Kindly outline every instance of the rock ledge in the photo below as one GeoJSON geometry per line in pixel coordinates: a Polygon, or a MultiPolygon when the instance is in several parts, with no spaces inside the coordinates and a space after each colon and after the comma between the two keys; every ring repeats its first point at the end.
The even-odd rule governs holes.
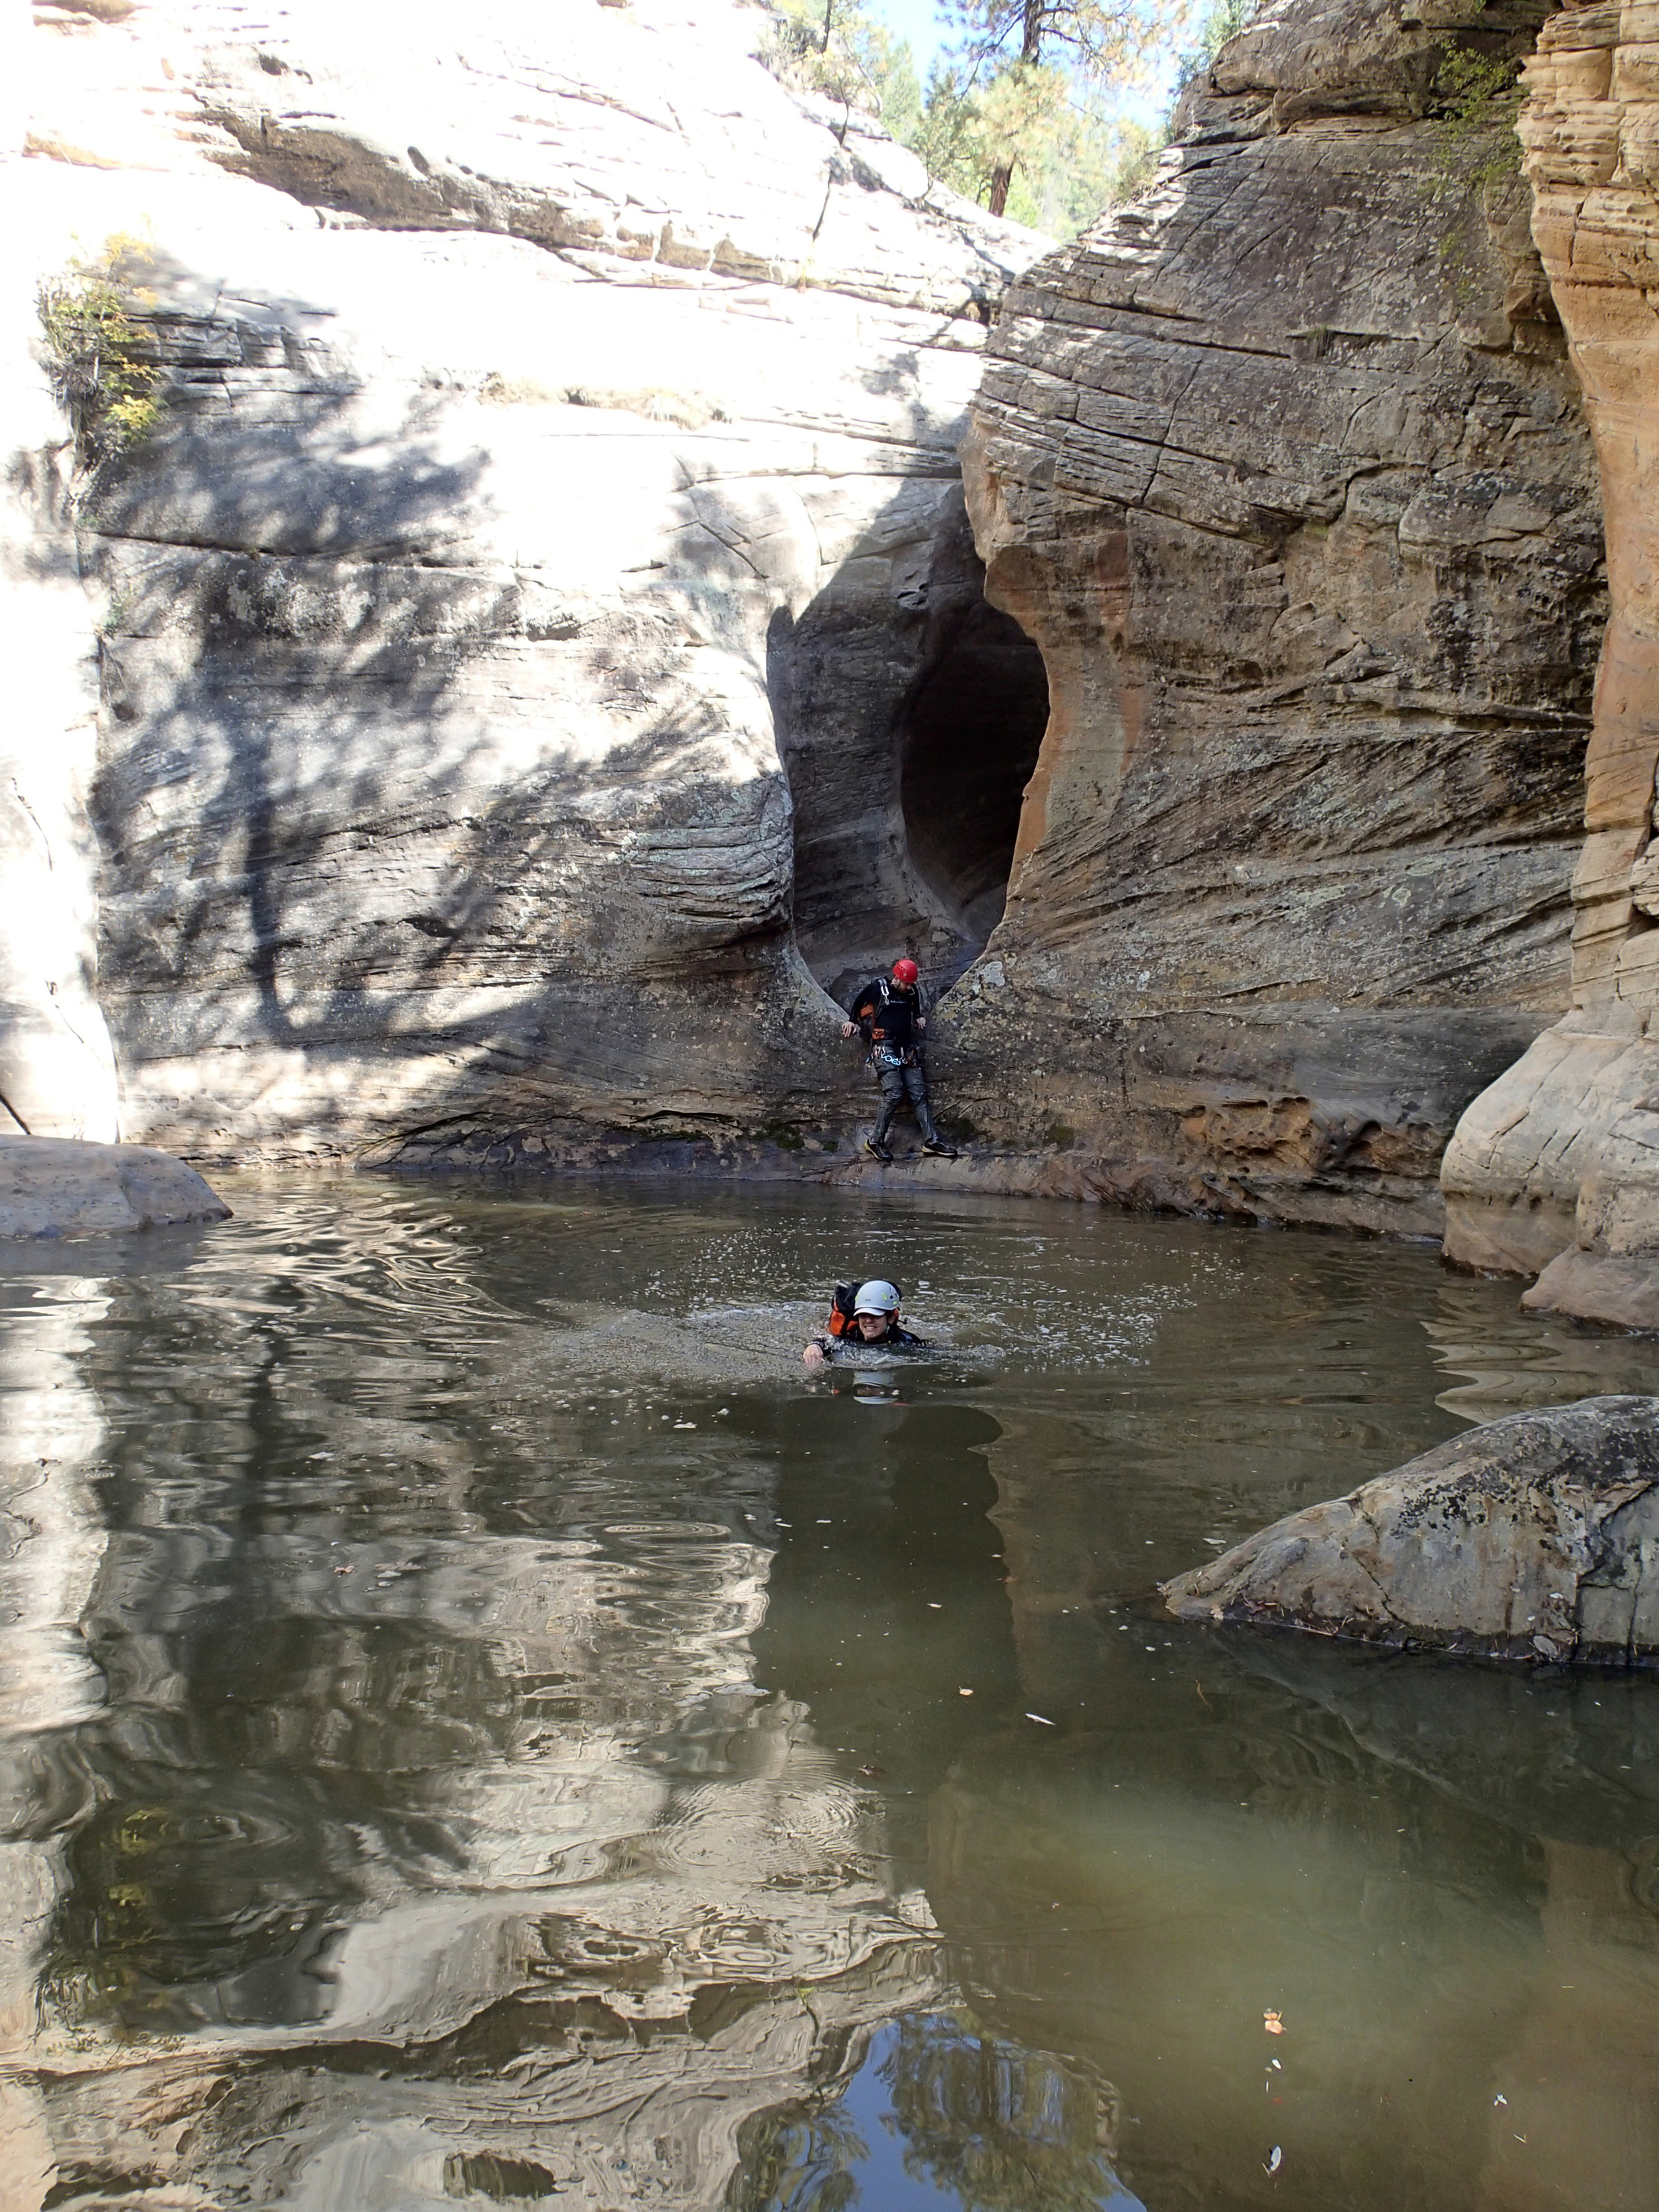
{"type": "Polygon", "coordinates": [[[228,1218],[232,1211],[194,1169],[161,1151],[144,1146],[27,1137],[0,1137],[0,1237],[48,1238],[88,1237],[228,1218]]]}
{"type": "Polygon", "coordinates": [[[1573,1660],[1627,1663],[1659,1656],[1659,1398],[1605,1396],[1508,1417],[1455,1439],[1336,1499],[1289,1515],[1212,1562],[1161,1586],[1170,1613],[1182,1619],[1288,1627],[1392,1645],[1553,1663],[1573,1660]]]}

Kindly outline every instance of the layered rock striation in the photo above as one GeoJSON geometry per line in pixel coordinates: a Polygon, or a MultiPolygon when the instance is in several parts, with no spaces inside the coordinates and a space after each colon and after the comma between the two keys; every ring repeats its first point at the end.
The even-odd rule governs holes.
{"type": "Polygon", "coordinates": [[[866,1103],[830,994],[905,950],[950,990],[933,1030],[940,1103],[987,1144],[938,1179],[1265,1218],[1437,1232],[1439,1154],[1462,1108],[1565,1003],[1567,894],[1604,581],[1594,457],[1518,182],[1460,106],[1452,56],[1497,70],[1533,44],[1537,12],[1487,8],[1450,23],[1286,0],[1224,52],[1151,192],[1024,276],[1042,243],[949,197],[864,118],[787,88],[756,58],[767,18],[730,0],[576,0],[558,16],[518,0],[465,27],[435,5],[403,10],[396,52],[361,10],[157,1],[125,15],[46,9],[27,158],[12,165],[40,276],[75,287],[112,271],[160,382],[148,434],[102,454],[82,361],[47,364],[77,409],[78,453],[31,429],[13,541],[59,612],[21,790],[49,834],[0,930],[5,1094],[21,1127],[107,1136],[120,1130],[208,1158],[346,1155],[383,1161],[712,1160],[829,1173],[866,1103]],[[992,324],[988,362],[960,474],[957,451],[992,324]]]}
{"type": "Polygon", "coordinates": [[[1603,595],[1594,459],[1547,294],[1526,235],[1524,192],[1446,90],[1449,52],[1494,70],[1531,44],[1534,18],[1492,8],[1449,27],[1393,7],[1337,11],[1283,6],[1225,48],[1151,190],[1019,281],[998,321],[964,457],[970,507],[992,596],[1041,644],[1053,714],[1026,805],[995,963],[957,1021],[961,1085],[984,1123],[1015,1142],[1054,1142],[1056,1174],[1125,1196],[1243,1214],[1432,1230],[1439,1154],[1467,1100],[1565,1003],[1569,880],[1603,595]],[[1017,1094],[1002,1079],[1010,1064],[1033,1073],[1017,1094]]]}
{"type": "Polygon", "coordinates": [[[854,112],[788,90],[755,58],[769,17],[725,0],[497,6],[476,24],[434,6],[400,10],[394,52],[373,12],[216,3],[102,17],[49,10],[25,180],[42,273],[85,284],[111,267],[161,380],[150,431],[82,477],[76,517],[101,673],[100,995],[116,1038],[123,1130],[204,1156],[517,1157],[656,1141],[665,1161],[773,1129],[795,1149],[848,1115],[827,981],[911,946],[946,967],[982,943],[1001,891],[946,819],[935,855],[924,834],[951,793],[923,790],[921,860],[912,855],[894,727],[963,667],[1036,693],[1040,736],[1042,668],[1013,624],[984,606],[954,453],[988,322],[1012,270],[1042,243],[930,187],[921,165],[854,112]]]}
{"type": "Polygon", "coordinates": [[[1519,125],[1534,194],[1534,231],[1571,349],[1601,467],[1611,607],[1586,769],[1584,839],[1575,876],[1571,1011],[1468,1109],[1445,1161],[1449,1255],[1473,1266],[1543,1274],[1527,1303],[1622,1325],[1659,1328],[1659,1043],[1650,1032],[1659,995],[1659,848],[1653,846],[1656,762],[1659,760],[1659,17],[1650,4],[1568,6],[1543,27],[1519,125]]]}

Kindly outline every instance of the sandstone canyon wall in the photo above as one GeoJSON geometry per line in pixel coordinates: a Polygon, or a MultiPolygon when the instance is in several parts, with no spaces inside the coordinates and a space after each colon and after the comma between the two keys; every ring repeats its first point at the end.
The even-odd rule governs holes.
{"type": "MultiPolygon", "coordinates": [[[[927,1181],[1437,1233],[1439,1155],[1459,1112],[1566,1004],[1568,896],[1604,588],[1595,459],[1518,185],[1477,172],[1443,70],[1449,52],[1502,61],[1532,46],[1540,13],[1492,7],[1425,23],[1401,0],[1337,9],[1287,0],[1224,51],[1149,193],[1022,276],[1044,244],[951,198],[861,118],[787,90],[756,60],[766,15],[734,0],[574,0],[560,11],[501,0],[470,22],[415,4],[389,47],[372,9],[42,5],[28,156],[11,167],[38,276],[112,255],[164,379],[155,431],[65,493],[65,439],[24,438],[34,571],[86,609],[51,653],[68,868],[51,940],[113,1039],[122,1133],[198,1157],[721,1164],[839,1176],[866,1099],[828,992],[907,949],[951,988],[935,1022],[936,1089],[983,1144],[927,1181]],[[82,688],[95,660],[96,776],[82,688]]],[[[87,1061],[36,1084],[102,1134],[114,1082],[91,1021],[87,1061]]],[[[14,1055],[40,1073],[52,977],[12,994],[14,1055]]]]}
{"type": "Polygon", "coordinates": [[[1571,1010],[1465,1115],[1444,1165],[1449,1255],[1473,1265],[1543,1274],[1526,1303],[1608,1322],[1659,1328],[1659,1042],[1650,1033],[1659,995],[1659,879],[1653,842],[1656,758],[1659,758],[1659,12],[1650,4],[1569,6],[1546,25],[1530,69],[1520,128],[1535,197],[1534,229],[1571,347],[1601,469],[1611,606],[1586,772],[1585,839],[1575,878],[1571,1010]]]}
{"type": "Polygon", "coordinates": [[[497,3],[463,26],[441,6],[380,9],[158,5],[42,10],[28,157],[13,168],[40,276],[110,261],[163,376],[155,428],[82,482],[70,548],[90,593],[80,659],[100,665],[102,732],[91,809],[100,843],[100,995],[117,1038],[123,1132],[209,1158],[392,1152],[398,1157],[544,1157],[599,1138],[686,1145],[781,1134],[787,1158],[860,1106],[816,969],[830,981],[909,945],[946,968],[978,948],[1001,891],[958,834],[924,872],[905,838],[892,726],[938,686],[1021,695],[1031,756],[1042,724],[1042,665],[1014,624],[984,605],[954,453],[990,317],[1012,270],[1044,243],[929,187],[921,164],[848,109],[792,94],[754,58],[770,18],[732,0],[497,3]]]}
{"type": "Polygon", "coordinates": [[[1124,1195],[1242,1214],[1434,1230],[1437,1160],[1461,1109],[1565,1003],[1568,891],[1603,594],[1595,465],[1560,336],[1528,237],[1521,181],[1481,173],[1443,89],[1449,51],[1495,65],[1531,46],[1535,21],[1495,7],[1436,26],[1401,7],[1278,8],[1224,49],[1154,188],[1017,283],[995,329],[964,464],[990,592],[1042,646],[1054,706],[994,954],[1001,988],[968,1000],[961,1083],[989,1126],[1039,1142],[1045,1118],[1084,1176],[1124,1195]],[[1031,1067],[1030,1104],[1000,1106],[971,1067],[1031,1067]]]}

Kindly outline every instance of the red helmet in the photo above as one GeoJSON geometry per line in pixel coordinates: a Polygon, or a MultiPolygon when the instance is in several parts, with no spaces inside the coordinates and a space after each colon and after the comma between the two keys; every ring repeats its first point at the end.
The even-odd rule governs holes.
{"type": "Polygon", "coordinates": [[[919,968],[915,961],[908,957],[902,957],[895,963],[891,972],[894,980],[906,988],[914,985],[919,978],[919,968]]]}

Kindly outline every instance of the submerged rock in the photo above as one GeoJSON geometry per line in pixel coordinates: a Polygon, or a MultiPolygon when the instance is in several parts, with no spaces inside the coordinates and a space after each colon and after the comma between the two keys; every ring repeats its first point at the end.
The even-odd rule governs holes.
{"type": "Polygon", "coordinates": [[[139,1146],[25,1137],[0,1137],[0,1238],[84,1237],[229,1218],[231,1210],[193,1168],[159,1150],[139,1146]]]}
{"type": "Polygon", "coordinates": [[[1648,1571],[1659,1546],[1659,1398],[1605,1396],[1507,1417],[1449,1442],[1337,1498],[1289,1515],[1210,1563],[1161,1586],[1170,1612],[1182,1619],[1286,1626],[1376,1643],[1540,1661],[1632,1661],[1659,1652],[1659,1575],[1648,1571]]]}

